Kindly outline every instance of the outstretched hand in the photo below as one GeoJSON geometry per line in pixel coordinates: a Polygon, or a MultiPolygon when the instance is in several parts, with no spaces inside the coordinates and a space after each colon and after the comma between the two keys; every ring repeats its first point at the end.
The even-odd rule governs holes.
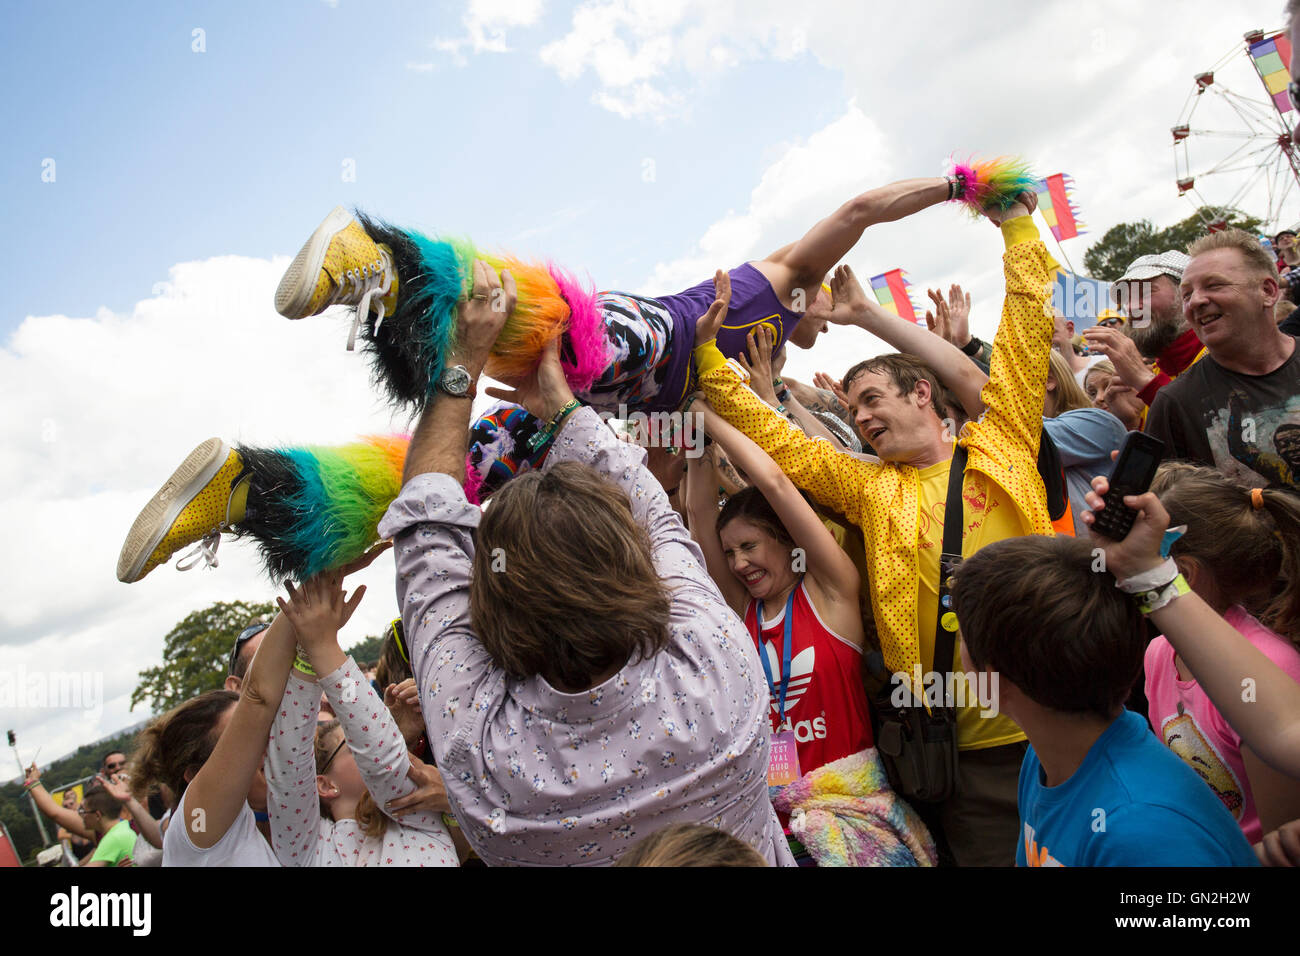
{"type": "Polygon", "coordinates": [[[832,291],[833,307],[827,321],[840,325],[853,325],[869,312],[871,303],[850,266],[842,264],[836,268],[829,284],[832,291]]]}
{"type": "Polygon", "coordinates": [[[731,294],[731,286],[729,274],[722,270],[716,270],[714,279],[715,300],[704,315],[696,323],[695,345],[698,347],[716,338],[728,311],[731,294]]]}
{"type": "MultiPolygon", "coordinates": [[[[747,354],[738,355],[737,360],[747,371],[751,380],[751,386],[759,396],[768,404],[775,407],[779,404],[775,391],[774,383],[777,365],[773,356],[774,335],[770,327],[763,325],[751,330],[747,337],[747,354]]],[[[783,365],[784,357],[784,348],[780,353],[783,365]]]]}
{"type": "Polygon", "coordinates": [[[1008,220],[1022,216],[1032,215],[1038,204],[1037,192],[1026,191],[1017,196],[1016,202],[1004,211],[991,206],[984,209],[984,215],[995,225],[1000,226],[1008,220]]]}
{"type": "Polygon", "coordinates": [[[470,295],[459,303],[456,330],[456,341],[447,365],[461,364],[475,379],[479,375],[502,328],[517,304],[517,287],[513,275],[505,269],[499,277],[485,260],[475,260],[473,268],[474,283],[470,295]]]}
{"type": "Polygon", "coordinates": [[[969,330],[969,317],[971,306],[971,297],[969,293],[964,293],[960,285],[953,283],[950,288],[946,302],[940,290],[927,290],[928,297],[935,303],[935,312],[925,312],[925,319],[928,329],[959,348],[969,345],[971,337],[969,330]]]}
{"type": "Polygon", "coordinates": [[[366,585],[359,586],[348,599],[342,586],[343,575],[336,570],[315,575],[297,588],[290,582],[284,582],[290,600],[277,596],[278,605],[295,630],[300,644],[307,649],[337,641],[337,633],[348,621],[366,592],[366,585]]]}
{"type": "Polygon", "coordinates": [[[522,406],[531,414],[544,421],[552,421],[561,408],[574,398],[571,388],[565,378],[559,355],[559,338],[551,341],[545,348],[538,364],[532,373],[514,388],[509,389],[491,386],[484,389],[488,395],[522,406]]]}
{"type": "Polygon", "coordinates": [[[841,407],[846,415],[849,410],[848,397],[839,380],[823,372],[816,372],[813,377],[814,385],[818,388],[830,392],[841,407]]]}

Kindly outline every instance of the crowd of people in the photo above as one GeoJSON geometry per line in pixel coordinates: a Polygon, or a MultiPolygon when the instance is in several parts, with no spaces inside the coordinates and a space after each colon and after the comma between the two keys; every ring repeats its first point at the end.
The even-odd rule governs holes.
{"type": "Polygon", "coordinates": [[[957,166],[948,177],[905,180],[856,196],[791,244],[669,297],[587,291],[561,269],[495,256],[336,209],[311,237],[285,274],[275,304],[290,319],[349,305],[381,391],[419,414],[414,433],[337,446],[266,449],[206,440],[185,460],[134,523],[117,574],[135,583],[184,548],[211,562],[223,533],[252,537],[284,591],[274,620],[251,622],[232,644],[225,685],[172,708],[142,731],[130,759],[111,753],[78,805],[55,804],[33,765],[24,786],[83,865],[260,866],[511,865],[1295,866],[1300,863],[1300,363],[1288,301],[1300,300],[1296,232],[1261,238],[1231,228],[1135,261],[1114,285],[1115,306],[1082,332],[1050,303],[1055,262],[1032,220],[1037,198],[1022,170],[957,166]],[[991,343],[970,334],[971,296],[933,291],[924,327],[879,306],[841,260],[865,232],[945,202],[962,204],[1001,231],[1006,295],[991,343]],[[391,547],[398,607],[373,677],[342,651],[337,637],[365,594],[344,581],[391,547]],[[802,383],[782,374],[788,347],[811,348],[829,325],[858,329],[894,349],[802,383]],[[1159,441],[1161,464],[1150,486],[1110,492],[1115,455],[1136,433],[1159,441]],[[1131,529],[1116,539],[1096,527],[1108,508],[1133,512],[1131,529]],[[475,421],[470,411],[484,372],[497,403],[475,421]],[[630,410],[665,427],[622,428],[630,410]]]}

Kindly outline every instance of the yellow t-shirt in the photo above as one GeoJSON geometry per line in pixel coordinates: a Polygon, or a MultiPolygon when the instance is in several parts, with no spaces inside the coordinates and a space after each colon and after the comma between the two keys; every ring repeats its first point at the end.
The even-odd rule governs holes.
{"type": "MultiPolygon", "coordinates": [[[[939,566],[950,462],[944,461],[919,470],[920,525],[918,539],[919,565],[918,619],[921,663],[928,671],[933,660],[936,618],[938,611],[939,566]]],[[[964,480],[963,511],[966,529],[963,539],[963,556],[968,557],[988,543],[1024,534],[1017,512],[997,485],[983,481],[968,472],[964,480]],[[992,486],[987,493],[982,489],[985,485],[992,486]]],[[[971,687],[962,675],[960,642],[954,642],[952,669],[957,685],[953,688],[957,702],[966,704],[956,708],[960,749],[980,749],[1011,743],[1025,738],[1021,728],[1004,715],[981,717],[980,691],[996,705],[996,687],[989,682],[971,687]]]]}

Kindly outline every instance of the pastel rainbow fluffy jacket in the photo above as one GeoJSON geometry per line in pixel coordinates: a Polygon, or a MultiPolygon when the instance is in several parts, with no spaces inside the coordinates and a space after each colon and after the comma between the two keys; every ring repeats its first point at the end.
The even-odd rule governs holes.
{"type": "Polygon", "coordinates": [[[937,855],[933,837],[912,808],[889,787],[886,771],[874,747],[814,769],[780,791],[773,800],[777,810],[788,815],[790,832],[807,848],[819,866],[936,866],[937,855]]]}

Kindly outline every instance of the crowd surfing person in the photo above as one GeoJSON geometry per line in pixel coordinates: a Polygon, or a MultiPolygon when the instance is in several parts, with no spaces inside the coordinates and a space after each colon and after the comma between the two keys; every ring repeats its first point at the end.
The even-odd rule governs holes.
{"type": "MultiPolygon", "coordinates": [[[[275,297],[278,311],[294,319],[316,314],[333,305],[355,305],[377,382],[393,401],[420,409],[441,392],[459,394],[470,385],[464,370],[447,361],[455,325],[456,305],[470,286],[476,252],[470,244],[437,240],[335,209],[310,238],[286,272],[275,297]]],[[[492,349],[486,372],[511,386],[534,369],[546,343],[559,341],[566,378],[584,403],[609,412],[675,410],[696,387],[697,371],[692,358],[695,322],[713,302],[712,282],[706,281],[678,294],[654,299],[613,292],[593,295],[559,268],[484,256],[496,270],[507,264],[518,281],[520,304],[492,349]]],[[[907,180],[862,193],[813,226],[806,235],[763,258],[730,270],[733,293],[729,323],[718,331],[718,344],[728,356],[742,354],[749,329],[763,326],[773,331],[778,349],[786,340],[810,349],[833,307],[823,284],[827,274],[870,225],[899,219],[947,200],[975,204],[989,189],[983,167],[958,167],[954,176],[907,180]]],[[[259,528],[256,506],[250,514],[248,500],[284,482],[303,484],[298,469],[317,467],[213,440],[196,449],[142,513],[123,547],[116,573],[122,582],[137,582],[179,549],[198,542],[190,563],[213,560],[222,531],[284,537],[283,530],[259,528]]],[[[486,498],[510,476],[543,460],[554,436],[523,408],[511,405],[489,413],[473,426],[466,491],[472,503],[486,498]]],[[[273,574],[304,579],[329,565],[321,560],[290,568],[284,555],[267,557],[273,574]]],[[[380,443],[358,455],[396,457],[399,481],[404,442],[380,443]]],[[[350,554],[330,554],[336,564],[359,555],[354,540],[350,554]]],[[[325,549],[335,542],[325,539],[304,547],[325,549]]],[[[1008,173],[1018,183],[1023,169],[1008,173]]],[[[395,496],[400,484],[383,492],[395,496]]]]}

